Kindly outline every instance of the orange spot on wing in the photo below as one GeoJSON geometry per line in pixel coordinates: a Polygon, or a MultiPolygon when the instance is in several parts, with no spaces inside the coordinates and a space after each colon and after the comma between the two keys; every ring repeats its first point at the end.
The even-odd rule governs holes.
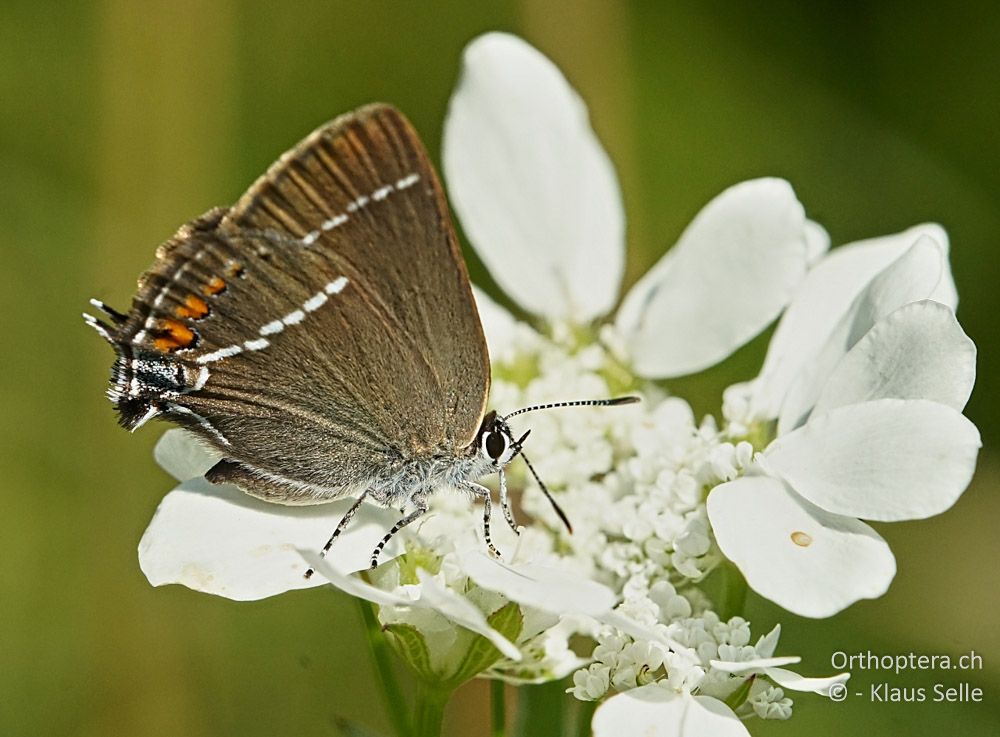
{"type": "Polygon", "coordinates": [[[205,301],[196,295],[192,294],[185,299],[185,303],[179,306],[175,309],[175,313],[178,317],[183,318],[201,319],[209,314],[209,308],[205,301]]]}
{"type": "Polygon", "coordinates": [[[239,262],[234,261],[230,262],[227,268],[227,274],[232,277],[242,277],[244,274],[244,270],[243,265],[239,262]]]}
{"type": "Polygon", "coordinates": [[[224,280],[218,277],[212,277],[202,289],[203,293],[208,296],[213,296],[223,292],[226,288],[226,284],[224,280]]]}
{"type": "Polygon", "coordinates": [[[154,340],[154,347],[158,350],[165,352],[191,347],[195,342],[197,337],[195,332],[183,322],[170,318],[164,318],[159,321],[157,328],[157,334],[154,340]]]}

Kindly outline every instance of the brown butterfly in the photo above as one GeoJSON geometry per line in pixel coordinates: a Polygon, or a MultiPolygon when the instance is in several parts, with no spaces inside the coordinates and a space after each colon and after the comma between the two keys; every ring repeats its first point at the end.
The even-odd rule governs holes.
{"type": "Polygon", "coordinates": [[[111,322],[83,317],[117,352],[108,393],[123,426],[132,431],[158,416],[187,428],[225,456],[205,476],[214,483],[233,483],[252,496],[282,504],[315,504],[354,495],[358,498],[322,551],[326,553],[364,499],[405,511],[372,553],[372,567],[391,536],[427,512],[428,497],[443,485],[467,491],[483,499],[486,542],[490,549],[490,491],[475,481],[488,473],[499,473],[501,502],[507,521],[516,532],[503,469],[520,452],[527,433],[516,439],[506,420],[517,414],[555,406],[624,404],[638,398],[587,400],[529,407],[503,417],[487,410],[491,371],[486,341],[442,187],[412,125],[394,108],[376,103],[335,119],[283,155],[232,208],[216,208],[187,224],[157,250],[157,261],[142,277],[128,315],[92,300],[111,322]]]}

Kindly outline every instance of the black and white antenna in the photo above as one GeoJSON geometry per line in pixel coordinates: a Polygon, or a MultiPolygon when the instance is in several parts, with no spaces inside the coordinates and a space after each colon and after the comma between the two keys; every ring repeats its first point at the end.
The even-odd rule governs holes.
{"type": "Polygon", "coordinates": [[[626,396],[617,398],[605,399],[577,400],[535,405],[519,409],[501,418],[504,422],[513,417],[533,411],[543,410],[566,407],[587,406],[616,406],[636,403],[642,400],[637,396],[626,396]]]}

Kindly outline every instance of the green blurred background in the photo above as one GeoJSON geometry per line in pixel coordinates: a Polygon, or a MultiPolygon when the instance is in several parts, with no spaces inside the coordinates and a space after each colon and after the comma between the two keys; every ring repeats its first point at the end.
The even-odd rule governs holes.
{"type": "MultiPolygon", "coordinates": [[[[996,735],[1000,729],[1000,669],[998,501],[997,284],[1000,172],[1000,12],[993,1],[941,7],[907,2],[773,2],[764,7],[716,2],[288,3],[207,1],[50,3],[4,0],[0,5],[0,203],[3,257],[0,490],[0,735],[215,735],[334,734],[337,715],[388,731],[354,604],[333,592],[313,590],[241,605],[174,587],[153,590],[139,572],[134,548],[170,480],[151,460],[158,426],[132,436],[118,429],[103,392],[111,354],[78,319],[91,295],[125,307],[156,246],[182,223],[215,205],[229,203],[280,153],[319,123],[370,100],[392,101],[410,116],[437,158],[442,122],[464,43],[485,30],[504,29],[523,35],[557,62],[590,105],[593,122],[618,168],[629,216],[629,282],[647,269],[702,205],[728,185],[756,175],[779,175],[790,179],[811,216],[827,226],[836,244],[937,219],[949,229],[963,325],[980,347],[979,382],[968,410],[987,443],[975,482],[953,510],[936,520],[879,526],[897,553],[900,571],[889,594],[827,621],[800,620],[754,598],[748,612],[758,632],[778,620],[784,624],[782,652],[804,655],[803,672],[826,675],[832,650],[983,654],[983,671],[885,677],[898,686],[969,681],[985,690],[985,704],[877,704],[854,698],[841,705],[803,696],[790,723],[753,723],[756,735],[931,734],[996,735]]],[[[724,385],[754,375],[766,343],[759,339],[723,366],[673,385],[701,411],[714,411],[724,385]]],[[[446,716],[450,735],[487,735],[486,688],[477,682],[462,690],[446,716]]],[[[857,671],[851,684],[863,688],[881,675],[857,671]]],[[[481,266],[470,256],[475,279],[485,281],[481,266]]]]}

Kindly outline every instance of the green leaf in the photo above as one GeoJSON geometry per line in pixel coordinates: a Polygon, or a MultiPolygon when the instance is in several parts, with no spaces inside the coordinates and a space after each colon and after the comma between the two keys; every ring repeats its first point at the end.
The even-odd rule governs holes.
{"type": "MultiPolygon", "coordinates": [[[[448,683],[456,687],[490,667],[503,656],[491,642],[481,635],[477,634],[452,677],[448,678],[448,683]]],[[[518,605],[514,602],[510,602],[489,616],[487,620],[494,629],[512,642],[516,640],[523,628],[523,615],[518,605]]]]}
{"type": "Polygon", "coordinates": [[[416,673],[421,679],[433,684],[440,680],[438,675],[433,672],[430,662],[430,656],[425,639],[420,631],[412,625],[403,623],[396,623],[383,626],[389,640],[399,655],[416,673]]]}
{"type": "Polygon", "coordinates": [[[400,585],[413,585],[419,583],[418,569],[422,569],[432,575],[436,575],[440,569],[441,558],[435,552],[407,543],[407,552],[393,561],[398,568],[400,585]]]}
{"type": "Polygon", "coordinates": [[[489,616],[488,621],[493,628],[507,639],[513,642],[519,637],[523,628],[523,615],[518,605],[514,601],[509,603],[489,616]]]}
{"type": "Polygon", "coordinates": [[[745,703],[750,694],[751,688],[757,676],[753,675],[745,679],[743,683],[723,701],[734,711],[745,703]]]}

